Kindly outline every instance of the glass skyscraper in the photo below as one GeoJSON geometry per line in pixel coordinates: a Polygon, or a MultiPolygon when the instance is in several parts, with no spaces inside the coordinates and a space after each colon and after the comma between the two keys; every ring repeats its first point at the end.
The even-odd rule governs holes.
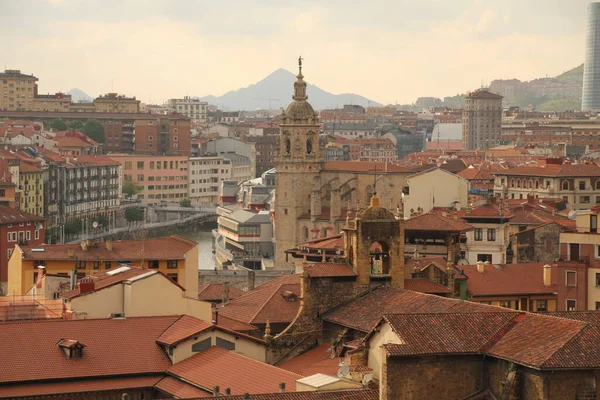
{"type": "Polygon", "coordinates": [[[600,2],[596,2],[588,5],[588,19],[586,31],[586,50],[583,81],[582,106],[582,111],[600,111],[600,2]]]}

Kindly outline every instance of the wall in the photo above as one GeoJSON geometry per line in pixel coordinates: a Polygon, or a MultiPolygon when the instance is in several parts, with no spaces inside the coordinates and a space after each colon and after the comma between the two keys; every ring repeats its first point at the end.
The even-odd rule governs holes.
{"type": "Polygon", "coordinates": [[[587,285],[587,310],[594,310],[598,309],[595,303],[600,303],[600,286],[596,286],[596,274],[600,274],[600,268],[588,268],[587,285]]]}
{"type": "Polygon", "coordinates": [[[515,236],[517,239],[517,244],[516,249],[513,243],[513,249],[517,257],[517,262],[521,263],[536,262],[552,262],[559,258],[559,241],[560,227],[555,224],[549,224],[520,234],[515,236]],[[551,242],[551,252],[547,245],[547,242],[551,242]]]}
{"type": "Polygon", "coordinates": [[[440,169],[436,169],[429,172],[417,174],[407,179],[407,183],[410,190],[409,194],[405,196],[404,205],[404,217],[410,219],[411,209],[416,211],[418,207],[422,207],[424,212],[428,212],[434,207],[455,207],[455,201],[464,209],[467,205],[469,184],[468,181],[455,175],[440,169]]]}
{"type": "Polygon", "coordinates": [[[382,346],[388,343],[402,344],[402,340],[398,336],[391,328],[391,326],[387,323],[382,323],[379,330],[370,337],[368,344],[368,366],[373,370],[372,375],[374,379],[380,379],[381,373],[382,360],[386,357],[385,351],[382,346]]]}
{"type": "Polygon", "coordinates": [[[283,272],[289,274],[291,271],[266,271],[262,270],[252,271],[254,275],[253,282],[252,284],[252,278],[249,277],[249,271],[241,270],[237,271],[221,270],[216,271],[204,270],[199,270],[199,284],[202,285],[229,282],[230,286],[245,291],[252,288],[249,286],[257,287],[274,279],[282,276],[283,272]]]}
{"type": "Polygon", "coordinates": [[[473,265],[477,263],[477,254],[492,254],[492,264],[501,264],[506,263],[506,247],[508,244],[508,224],[490,223],[486,223],[468,222],[475,228],[482,228],[482,240],[477,242],[474,238],[475,230],[466,232],[467,241],[466,246],[466,258],[469,265],[473,265]],[[487,241],[487,229],[496,229],[496,241],[487,241]]]}
{"type": "Polygon", "coordinates": [[[380,385],[380,399],[408,400],[425,399],[448,400],[462,399],[480,390],[482,383],[483,362],[481,356],[428,356],[430,357],[399,358],[387,358],[386,362],[382,367],[380,385]],[[460,370],[460,377],[456,374],[460,370]]]}
{"type": "Polygon", "coordinates": [[[118,284],[96,292],[90,293],[65,301],[66,309],[74,312],[73,319],[107,318],[111,314],[124,313],[124,290],[122,285],[118,284]]]}

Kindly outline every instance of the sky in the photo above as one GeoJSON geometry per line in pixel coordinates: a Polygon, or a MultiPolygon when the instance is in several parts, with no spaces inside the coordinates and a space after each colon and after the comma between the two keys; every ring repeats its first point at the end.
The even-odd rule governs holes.
{"type": "Polygon", "coordinates": [[[296,73],[299,54],[304,58],[303,72],[307,81],[335,94],[356,93],[381,103],[412,103],[420,96],[450,96],[490,84],[490,80],[515,78],[525,80],[557,75],[582,63],[584,59],[584,37],[588,0],[305,0],[301,1],[251,0],[0,0],[0,66],[38,76],[39,93],[51,93],[78,88],[92,96],[112,92],[133,96],[145,102],[160,103],[173,97],[218,95],[256,83],[278,68],[284,68],[296,73]]]}

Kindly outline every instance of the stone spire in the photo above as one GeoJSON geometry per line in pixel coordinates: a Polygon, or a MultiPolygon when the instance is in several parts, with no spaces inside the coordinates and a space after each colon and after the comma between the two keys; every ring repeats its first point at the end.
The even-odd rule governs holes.
{"type": "Polygon", "coordinates": [[[297,80],[294,84],[294,91],[293,100],[298,101],[305,100],[309,99],[306,93],[306,82],[304,82],[302,72],[302,57],[299,57],[298,61],[299,65],[299,72],[297,76],[297,80]]]}

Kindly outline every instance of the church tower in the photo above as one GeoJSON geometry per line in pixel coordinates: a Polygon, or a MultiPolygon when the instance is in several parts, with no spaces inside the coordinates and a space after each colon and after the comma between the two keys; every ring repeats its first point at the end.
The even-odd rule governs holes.
{"type": "Polygon", "coordinates": [[[319,139],[320,126],[317,115],[307,100],[307,85],[302,74],[302,58],[299,58],[299,71],[294,87],[293,100],[283,113],[275,160],[276,176],[275,207],[275,237],[276,243],[275,268],[282,269],[286,268],[285,250],[292,248],[299,242],[300,234],[297,221],[300,216],[310,213],[311,201],[311,194],[314,181],[319,179],[319,174],[324,165],[325,151],[321,147],[319,139]]]}

